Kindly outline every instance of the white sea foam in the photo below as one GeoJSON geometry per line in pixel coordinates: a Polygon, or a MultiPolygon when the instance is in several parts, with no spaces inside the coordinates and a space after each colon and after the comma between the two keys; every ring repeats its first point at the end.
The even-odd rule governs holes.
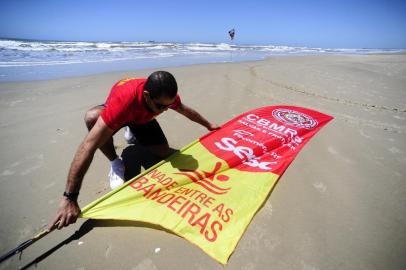
{"type": "Polygon", "coordinates": [[[55,41],[21,40],[0,39],[0,81],[28,79],[38,79],[57,78],[70,75],[81,75],[84,69],[88,74],[95,70],[103,71],[140,68],[145,67],[153,68],[159,66],[191,64],[201,63],[252,60],[258,60],[274,55],[297,55],[320,54],[361,54],[391,52],[405,52],[405,50],[335,48],[294,47],[278,45],[249,45],[218,43],[196,43],[156,42],[152,41],[138,42],[111,42],[55,41]],[[73,69],[70,65],[79,65],[73,69]]]}
{"type": "Polygon", "coordinates": [[[2,67],[9,66],[33,65],[54,64],[65,64],[87,62],[107,61],[133,59],[137,59],[141,56],[145,58],[151,57],[152,58],[159,56],[163,57],[181,55],[194,55],[199,54],[206,55],[211,52],[213,55],[229,52],[244,54],[255,53],[257,58],[261,53],[263,57],[275,54],[313,54],[340,53],[344,54],[355,53],[359,54],[391,51],[392,50],[366,49],[331,49],[283,46],[267,45],[232,45],[225,43],[184,43],[162,42],[86,42],[60,41],[40,41],[18,40],[6,40],[0,40],[0,59],[2,67]]]}
{"type": "Polygon", "coordinates": [[[167,57],[172,56],[174,55],[163,53],[160,54],[155,56],[146,57],[140,56],[139,56],[115,58],[101,59],[87,59],[77,60],[55,61],[28,61],[8,62],[4,62],[0,61],[0,67],[17,67],[38,66],[48,66],[57,65],[78,64],[89,63],[108,62],[112,62],[132,60],[139,59],[151,58],[162,57],[167,57]]]}

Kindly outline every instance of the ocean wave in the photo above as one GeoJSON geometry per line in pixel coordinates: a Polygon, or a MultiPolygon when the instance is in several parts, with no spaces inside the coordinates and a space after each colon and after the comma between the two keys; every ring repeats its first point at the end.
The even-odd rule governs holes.
{"type": "Polygon", "coordinates": [[[60,65],[79,64],[92,63],[111,62],[115,62],[132,60],[152,58],[163,57],[169,57],[173,55],[169,54],[166,54],[164,53],[159,55],[148,57],[141,57],[143,56],[137,57],[118,58],[100,59],[87,59],[79,60],[81,59],[71,60],[63,60],[59,61],[55,60],[39,61],[16,61],[14,62],[0,61],[0,67],[16,67],[39,66],[45,66],[60,65]]]}
{"type": "Polygon", "coordinates": [[[371,49],[353,49],[296,47],[272,45],[245,45],[221,43],[192,43],[158,42],[151,41],[145,42],[111,42],[57,41],[21,40],[0,39],[0,67],[34,66],[41,65],[55,65],[89,63],[100,62],[107,62],[154,58],[152,59],[181,56],[189,56],[194,57],[199,55],[206,56],[221,57],[229,59],[232,54],[234,60],[240,56],[246,59],[251,55],[256,59],[274,55],[307,54],[363,54],[385,52],[397,52],[405,50],[371,49]]]}

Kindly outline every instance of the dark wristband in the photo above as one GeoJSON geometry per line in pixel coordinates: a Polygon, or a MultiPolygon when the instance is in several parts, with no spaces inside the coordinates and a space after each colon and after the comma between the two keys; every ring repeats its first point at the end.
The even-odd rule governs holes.
{"type": "Polygon", "coordinates": [[[66,192],[66,190],[63,194],[63,196],[72,201],[77,201],[77,200],[79,193],[80,192],[66,192]]]}

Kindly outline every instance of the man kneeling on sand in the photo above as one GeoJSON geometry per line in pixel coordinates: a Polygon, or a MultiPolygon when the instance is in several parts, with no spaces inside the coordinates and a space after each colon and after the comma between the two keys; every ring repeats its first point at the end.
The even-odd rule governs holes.
{"type": "Polygon", "coordinates": [[[165,71],[158,71],[153,73],[146,79],[127,79],[117,82],[112,89],[105,104],[97,106],[86,112],[85,122],[89,132],[79,147],[72,162],[68,176],[65,191],[56,216],[48,226],[49,230],[57,224],[58,229],[75,222],[80,213],[77,199],[83,178],[92,161],[95,151],[99,148],[111,162],[111,167],[109,175],[110,187],[114,189],[124,183],[124,175],[125,169],[123,161],[117,156],[113,143],[113,135],[120,129],[126,126],[125,137],[128,143],[135,139],[141,144],[148,148],[152,153],[161,158],[166,158],[172,153],[167,140],[160,126],[155,117],[170,108],[185,116],[191,120],[204,126],[209,130],[220,128],[216,125],[211,123],[193,109],[183,104],[177,92],[177,84],[173,75],[165,71]]]}

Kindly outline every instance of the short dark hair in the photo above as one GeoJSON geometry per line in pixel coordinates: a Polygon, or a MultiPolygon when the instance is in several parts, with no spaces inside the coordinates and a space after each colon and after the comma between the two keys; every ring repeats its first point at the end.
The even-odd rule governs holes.
{"type": "Polygon", "coordinates": [[[155,71],[148,77],[144,87],[144,89],[150,93],[151,98],[155,99],[164,96],[169,98],[173,98],[176,96],[178,88],[177,87],[177,83],[173,75],[166,71],[155,71]]]}

